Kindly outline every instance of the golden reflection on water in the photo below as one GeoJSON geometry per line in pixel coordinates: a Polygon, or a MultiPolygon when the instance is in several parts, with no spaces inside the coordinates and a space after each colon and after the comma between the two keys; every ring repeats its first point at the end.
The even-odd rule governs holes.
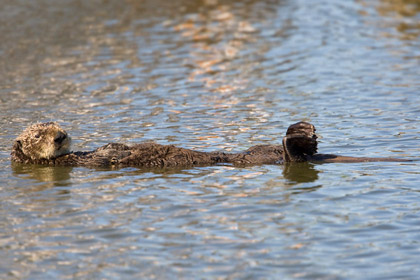
{"type": "Polygon", "coordinates": [[[240,51],[244,46],[244,41],[252,41],[252,33],[257,31],[248,20],[240,19],[231,12],[232,7],[225,5],[213,5],[213,3],[204,2],[210,8],[198,13],[173,27],[175,31],[180,32],[180,36],[193,41],[191,52],[192,62],[194,69],[188,77],[189,81],[202,81],[206,87],[210,88],[213,92],[226,93],[245,88],[246,81],[239,80],[229,81],[219,78],[212,77],[212,74],[225,71],[229,66],[229,61],[237,58],[240,51]],[[234,34],[233,38],[224,39],[228,34],[234,34]],[[222,43],[217,44],[218,40],[222,43]]]}
{"type": "MultiPolygon", "coordinates": [[[[205,272],[203,278],[268,278],[272,277],[339,278],[352,267],[363,266],[360,255],[376,266],[376,279],[388,273],[387,268],[417,268],[406,261],[417,252],[412,245],[419,241],[415,232],[418,210],[415,165],[410,177],[406,166],[389,165],[385,173],[378,164],[370,176],[365,176],[366,165],[339,166],[304,164],[251,167],[216,166],[185,169],[151,170],[129,168],[117,170],[28,166],[12,166],[12,174],[3,188],[1,224],[5,233],[0,239],[3,256],[0,275],[13,278],[31,278],[36,272],[39,280],[46,271],[60,278],[109,278],[121,276],[123,267],[142,278],[181,278],[205,272]],[[385,228],[359,227],[368,223],[389,226],[385,228]],[[377,213],[378,208],[387,210],[384,217],[377,213]],[[389,255],[395,266],[386,265],[389,255]]],[[[313,14],[313,22],[302,20],[312,14],[307,10],[301,15],[292,13],[302,1],[272,1],[259,11],[266,1],[131,1],[122,2],[56,1],[58,13],[52,14],[45,2],[34,1],[43,19],[40,24],[29,5],[16,19],[25,19],[25,28],[17,30],[12,19],[0,25],[0,29],[11,29],[3,38],[6,61],[1,77],[2,99],[10,109],[5,115],[2,135],[15,134],[11,127],[22,127],[34,119],[61,118],[70,124],[83,141],[78,147],[84,149],[100,145],[96,140],[140,141],[149,129],[161,128],[152,136],[182,145],[191,145],[198,149],[206,147],[239,151],[271,134],[275,143],[284,132],[285,119],[312,116],[335,136],[345,114],[337,113],[375,103],[392,121],[383,119],[359,120],[373,117],[371,113],[360,116],[356,111],[348,123],[369,126],[376,122],[385,126],[408,121],[395,119],[396,114],[386,109],[401,110],[400,119],[412,119],[406,132],[413,137],[400,146],[406,148],[417,139],[416,111],[409,114],[401,100],[393,100],[393,107],[384,107],[380,100],[371,97],[347,107],[337,104],[348,99],[338,91],[346,90],[346,80],[323,76],[336,86],[337,96],[323,98],[328,86],[316,83],[301,87],[315,71],[324,71],[325,53],[338,54],[340,49],[362,50],[378,47],[371,40],[364,46],[335,39],[351,39],[343,34],[335,38],[326,26],[318,26],[313,35],[325,37],[325,48],[312,49],[312,32],[309,28],[325,15],[321,9],[313,14]],[[283,94],[288,88],[282,86],[286,78],[296,80],[287,85],[295,94],[283,94]],[[289,32],[294,42],[283,45],[283,34],[289,32]],[[299,69],[319,55],[320,61],[305,68],[299,69]],[[289,27],[282,22],[288,15],[295,26],[289,27]],[[317,86],[320,93],[313,98],[312,86],[317,86]],[[308,50],[299,50],[306,42],[310,45],[308,50]],[[279,53],[266,55],[271,49],[279,53]],[[272,115],[284,109],[285,114],[272,115]],[[283,10],[279,3],[287,3],[283,10]],[[252,82],[267,78],[258,84],[252,82]]],[[[418,1],[384,1],[375,3],[373,16],[367,12],[362,16],[374,22],[372,32],[379,45],[396,44],[389,50],[398,53],[400,44],[418,43],[418,1]]],[[[334,26],[358,35],[365,25],[359,23],[332,21],[334,26]]],[[[355,16],[334,1],[324,1],[326,10],[345,14],[346,19],[355,16]]],[[[367,270],[357,270],[350,278],[363,279],[367,270]]],[[[354,73],[365,68],[356,66],[345,73],[354,78],[354,73]]],[[[378,69],[378,76],[393,73],[391,69],[378,69]]],[[[357,90],[347,98],[361,97],[365,93],[357,90]]],[[[382,57],[370,52],[375,66],[382,57]]],[[[12,137],[0,144],[8,150],[12,137]]],[[[377,90],[362,81],[361,85],[372,91],[377,90]]],[[[406,67],[411,65],[402,59],[396,61],[406,67]]]]}
{"type": "Polygon", "coordinates": [[[379,5],[378,10],[379,11],[381,15],[388,15],[393,14],[398,17],[412,17],[416,15],[416,14],[420,12],[420,1],[416,0],[382,0],[379,5]]]}
{"type": "MultiPolygon", "coordinates": [[[[382,24],[388,27],[389,26],[393,27],[399,32],[398,37],[403,40],[418,40],[420,33],[420,19],[419,15],[420,11],[420,1],[416,0],[380,0],[376,7],[377,12],[381,17],[378,19],[383,22],[382,24]]],[[[386,37],[392,37],[396,36],[388,32],[383,35],[386,37]]],[[[363,0],[362,3],[367,6],[373,3],[368,1],[363,0]]]]}
{"type": "MultiPolygon", "coordinates": [[[[256,4],[253,1],[246,5],[241,6],[240,9],[232,3],[226,4],[222,2],[214,1],[203,1],[201,7],[191,14],[185,17],[182,21],[174,24],[171,20],[164,22],[165,26],[170,27],[175,31],[187,42],[191,42],[190,49],[190,58],[188,62],[191,66],[192,70],[188,77],[189,82],[202,82],[204,86],[213,92],[221,94],[220,97],[238,90],[242,90],[246,88],[249,82],[243,75],[227,76],[221,74],[230,71],[235,67],[232,62],[240,58],[244,58],[242,51],[246,50],[249,45],[257,41],[261,26],[257,27],[252,21],[249,15],[256,4]]],[[[237,100],[233,98],[229,98],[229,100],[223,99],[223,104],[228,105],[232,102],[231,106],[236,104],[237,100]]],[[[236,70],[247,72],[250,69],[242,68],[236,70]]],[[[266,11],[268,17],[271,11],[266,11]]],[[[261,20],[257,23],[261,24],[261,20]]]]}
{"type": "Polygon", "coordinates": [[[416,0],[382,0],[382,4],[378,8],[379,13],[383,16],[389,16],[393,17],[396,21],[396,29],[402,34],[401,37],[404,40],[418,40],[420,33],[420,19],[418,15],[420,11],[420,1],[416,0]]]}

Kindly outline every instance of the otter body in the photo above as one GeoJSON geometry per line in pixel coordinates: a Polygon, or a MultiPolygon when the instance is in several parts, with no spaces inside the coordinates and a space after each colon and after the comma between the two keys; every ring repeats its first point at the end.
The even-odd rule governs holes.
{"type": "Polygon", "coordinates": [[[127,166],[148,167],[202,166],[224,163],[238,165],[281,164],[285,162],[353,162],[376,161],[405,161],[405,160],[385,158],[362,158],[317,154],[317,137],[315,133],[315,128],[312,124],[305,122],[299,122],[289,127],[281,145],[260,145],[254,146],[243,152],[237,153],[211,152],[203,152],[177,147],[173,145],[162,145],[154,143],[143,143],[130,146],[119,143],[111,143],[89,152],[69,152],[71,140],[67,133],[55,122],[49,122],[30,126],[20,135],[16,139],[12,148],[11,159],[14,163],[68,166],[127,167],[127,166]]]}
{"type": "Polygon", "coordinates": [[[283,150],[281,146],[256,146],[251,148],[244,152],[233,154],[221,152],[203,152],[177,147],[173,145],[164,145],[153,143],[144,143],[131,146],[119,143],[110,143],[99,148],[93,151],[85,152],[73,152],[61,155],[55,158],[47,159],[45,158],[33,159],[15,150],[12,153],[12,161],[27,164],[53,165],[62,166],[82,166],[101,167],[114,166],[125,167],[129,166],[148,167],[165,167],[188,166],[198,166],[213,165],[221,163],[228,163],[238,165],[263,164],[277,164],[282,163],[282,154],[283,150]]]}
{"type": "Polygon", "coordinates": [[[24,154],[19,149],[14,149],[12,153],[12,161],[27,164],[55,165],[62,166],[99,166],[103,167],[112,166],[120,166],[159,167],[182,166],[205,165],[215,164],[220,161],[217,153],[208,153],[195,151],[176,147],[172,145],[163,145],[152,143],[146,143],[129,146],[119,143],[110,143],[99,148],[93,151],[85,152],[74,152],[63,154],[54,158],[38,158],[34,159],[24,154]]]}

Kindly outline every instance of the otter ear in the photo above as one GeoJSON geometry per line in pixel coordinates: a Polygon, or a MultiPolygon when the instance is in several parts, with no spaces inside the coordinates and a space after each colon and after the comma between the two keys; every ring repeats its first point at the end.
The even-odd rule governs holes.
{"type": "Polygon", "coordinates": [[[15,143],[15,145],[19,148],[23,147],[22,146],[22,144],[20,140],[16,140],[15,143]]]}
{"type": "Polygon", "coordinates": [[[15,140],[12,148],[12,154],[13,152],[16,153],[23,153],[22,148],[22,142],[19,140],[15,140]]]}

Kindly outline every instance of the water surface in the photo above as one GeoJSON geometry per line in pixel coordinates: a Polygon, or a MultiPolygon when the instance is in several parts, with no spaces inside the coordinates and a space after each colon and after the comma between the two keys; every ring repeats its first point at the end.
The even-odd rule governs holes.
{"type": "Polygon", "coordinates": [[[161,1],[12,1],[2,0],[0,12],[0,165],[0,278],[5,279],[122,279],[202,279],[415,279],[420,272],[419,174],[420,67],[420,3],[416,1],[331,1],[216,1],[161,1]],[[57,120],[73,137],[73,150],[88,150],[110,142],[134,143],[148,140],[200,150],[240,151],[257,144],[280,143],[288,125],[303,119],[317,126],[321,152],[356,156],[399,157],[415,160],[407,163],[299,164],[283,166],[267,165],[242,168],[223,166],[154,170],[131,168],[115,170],[11,165],[9,155],[13,139],[32,122],[57,120]]]}

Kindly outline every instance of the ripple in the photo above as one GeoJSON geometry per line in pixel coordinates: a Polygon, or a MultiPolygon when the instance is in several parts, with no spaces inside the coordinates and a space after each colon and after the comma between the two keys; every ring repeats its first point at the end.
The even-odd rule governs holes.
{"type": "Polygon", "coordinates": [[[128,1],[122,4],[101,1],[52,3],[38,0],[32,3],[5,1],[0,12],[0,31],[4,43],[0,49],[3,65],[0,69],[0,199],[0,251],[3,257],[0,266],[0,278],[105,278],[109,279],[132,278],[184,279],[205,278],[282,278],[315,279],[416,278],[419,273],[418,196],[419,72],[418,5],[409,1],[271,1],[128,1]],[[216,166],[185,169],[99,169],[10,165],[10,148],[16,136],[31,122],[52,120],[60,122],[73,137],[75,150],[89,150],[110,142],[136,143],[149,140],[200,150],[240,151],[257,144],[280,143],[288,124],[301,120],[310,121],[318,128],[320,152],[355,156],[400,157],[415,160],[407,163],[304,164],[248,167],[216,166]]]}

